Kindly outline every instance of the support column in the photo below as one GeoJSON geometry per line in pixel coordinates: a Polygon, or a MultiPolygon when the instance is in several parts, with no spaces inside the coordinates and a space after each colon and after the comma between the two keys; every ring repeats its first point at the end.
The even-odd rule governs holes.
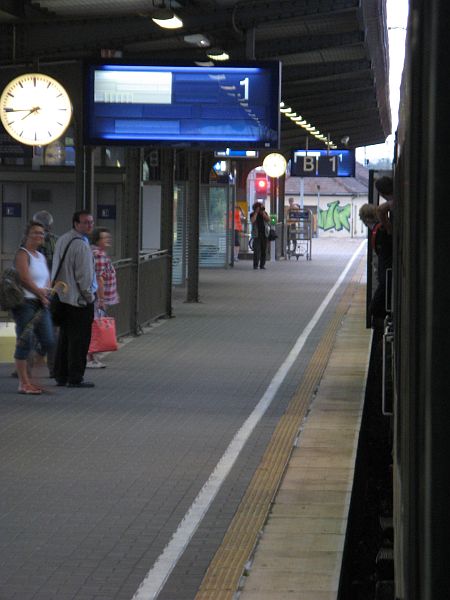
{"type": "Polygon", "coordinates": [[[286,179],[284,174],[278,178],[278,222],[282,224],[281,226],[281,230],[279,233],[281,239],[280,241],[281,247],[280,252],[280,256],[283,257],[285,256],[285,247],[286,243],[285,239],[285,208],[284,204],[285,196],[285,183],[286,179]]]}
{"type": "Polygon", "coordinates": [[[142,150],[139,148],[127,148],[126,153],[125,205],[126,210],[123,212],[126,217],[124,230],[125,234],[125,255],[132,259],[132,269],[130,291],[131,298],[130,307],[130,331],[137,335],[140,331],[139,315],[140,260],[141,238],[141,215],[142,193],[141,175],[142,155],[142,150]]]}
{"type": "Polygon", "coordinates": [[[256,31],[254,27],[253,27],[245,31],[245,49],[246,59],[251,60],[255,60],[255,49],[256,31]]]}
{"type": "Polygon", "coordinates": [[[277,210],[278,185],[278,178],[276,177],[270,177],[270,214],[276,214],[277,210]]]}
{"type": "Polygon", "coordinates": [[[167,269],[166,294],[166,313],[168,317],[172,317],[172,272],[173,250],[173,218],[174,196],[174,179],[175,157],[175,150],[171,149],[162,149],[160,152],[161,168],[161,250],[167,250],[169,256],[167,269]]]}
{"type": "Polygon", "coordinates": [[[88,146],[84,146],[80,144],[76,146],[75,179],[75,188],[76,210],[86,209],[92,212],[94,205],[94,184],[95,180],[94,173],[94,162],[93,157],[94,147],[88,146]]]}
{"type": "Polygon", "coordinates": [[[199,302],[199,297],[198,293],[199,289],[199,212],[200,190],[200,168],[201,160],[200,151],[191,149],[188,153],[188,178],[187,211],[187,251],[188,255],[187,274],[187,285],[186,302],[199,302]]]}

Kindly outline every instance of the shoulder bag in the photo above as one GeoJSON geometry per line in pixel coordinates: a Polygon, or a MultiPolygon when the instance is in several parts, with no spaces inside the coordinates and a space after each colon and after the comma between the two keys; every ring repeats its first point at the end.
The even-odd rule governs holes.
{"type": "Polygon", "coordinates": [[[24,302],[24,291],[21,285],[19,274],[14,267],[8,267],[2,272],[0,279],[0,307],[4,310],[9,310],[18,306],[24,302]]]}
{"type": "MultiPolygon", "coordinates": [[[[15,308],[24,303],[25,295],[19,274],[14,265],[4,270],[0,277],[0,308],[3,310],[10,310],[15,308]]],[[[27,250],[21,246],[16,253],[21,249],[27,250]]],[[[30,260],[28,256],[28,263],[30,260]]]]}

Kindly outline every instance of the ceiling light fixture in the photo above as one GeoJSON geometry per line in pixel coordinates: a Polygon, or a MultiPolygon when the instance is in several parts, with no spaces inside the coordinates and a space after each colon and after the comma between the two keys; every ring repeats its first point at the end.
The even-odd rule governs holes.
{"type": "Polygon", "coordinates": [[[288,118],[296,125],[303,128],[307,134],[312,136],[319,140],[323,143],[329,148],[336,149],[337,147],[335,143],[330,140],[323,134],[319,130],[300,115],[297,116],[297,113],[293,111],[292,107],[287,107],[285,103],[282,100],[280,103],[280,111],[284,116],[288,118]]]}
{"type": "Polygon", "coordinates": [[[186,43],[206,48],[210,46],[210,42],[208,38],[202,34],[193,34],[191,35],[187,35],[183,38],[186,43]]]}
{"type": "Polygon", "coordinates": [[[217,61],[224,61],[229,60],[230,56],[223,50],[218,48],[213,48],[207,52],[207,56],[212,60],[217,61]]]}
{"type": "Polygon", "coordinates": [[[171,9],[167,8],[160,8],[155,11],[152,15],[152,21],[156,24],[162,28],[169,29],[177,29],[183,27],[183,22],[171,9]]]}

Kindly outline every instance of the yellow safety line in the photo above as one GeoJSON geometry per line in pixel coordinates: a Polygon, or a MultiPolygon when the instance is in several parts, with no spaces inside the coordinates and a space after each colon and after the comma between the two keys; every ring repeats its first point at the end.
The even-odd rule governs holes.
{"type": "Polygon", "coordinates": [[[363,274],[365,257],[360,262],[352,279],[348,285],[329,324],[314,353],[299,386],[293,396],[284,414],[280,419],[267,448],[220,546],[210,564],[194,600],[231,600],[238,588],[240,579],[257,542],[258,535],[267,519],[268,514],[293,449],[293,445],[308,408],[318,387],[331,353],[336,336],[363,274]]]}

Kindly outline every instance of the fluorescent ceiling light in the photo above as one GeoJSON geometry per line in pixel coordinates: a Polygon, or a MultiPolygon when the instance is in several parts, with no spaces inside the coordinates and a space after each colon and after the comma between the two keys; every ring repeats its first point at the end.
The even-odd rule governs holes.
{"type": "Polygon", "coordinates": [[[182,20],[178,17],[175,14],[171,9],[162,8],[157,10],[153,14],[152,19],[154,23],[163,28],[169,29],[173,29],[182,28],[183,24],[182,20]]]}
{"type": "Polygon", "coordinates": [[[207,52],[207,56],[211,59],[215,61],[224,61],[229,60],[230,56],[224,51],[221,49],[215,48],[213,48],[207,52]]]}
{"type": "Polygon", "coordinates": [[[330,148],[336,149],[337,147],[335,143],[328,139],[328,137],[320,132],[315,126],[310,123],[300,115],[299,115],[289,106],[287,106],[285,102],[281,101],[279,107],[280,105],[280,111],[284,116],[288,118],[296,125],[303,128],[310,135],[315,137],[326,145],[330,148]]]}

